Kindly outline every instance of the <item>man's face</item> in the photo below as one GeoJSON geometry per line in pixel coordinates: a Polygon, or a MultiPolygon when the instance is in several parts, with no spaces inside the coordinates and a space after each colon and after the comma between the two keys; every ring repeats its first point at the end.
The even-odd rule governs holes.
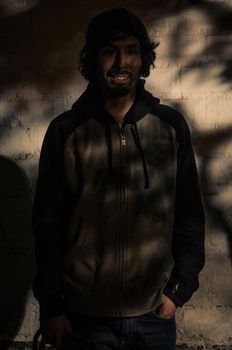
{"type": "Polygon", "coordinates": [[[140,44],[137,38],[133,36],[130,36],[125,39],[121,39],[107,43],[98,50],[97,55],[97,80],[103,91],[113,96],[124,96],[130,93],[134,88],[140,76],[140,71],[142,66],[142,62],[140,44]]]}

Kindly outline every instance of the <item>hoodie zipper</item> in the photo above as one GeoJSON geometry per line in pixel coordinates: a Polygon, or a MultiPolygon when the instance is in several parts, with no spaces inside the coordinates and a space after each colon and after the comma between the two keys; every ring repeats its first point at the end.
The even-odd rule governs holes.
{"type": "Polygon", "coordinates": [[[121,145],[122,147],[126,146],[126,143],[125,132],[123,124],[120,128],[120,133],[121,141],[121,145]]]}
{"type": "Polygon", "coordinates": [[[127,143],[126,141],[124,125],[123,124],[119,126],[120,142],[120,206],[119,229],[118,237],[119,259],[119,269],[118,292],[118,316],[121,317],[122,315],[122,308],[121,301],[123,286],[124,277],[124,273],[126,261],[126,147],[127,143]]]}

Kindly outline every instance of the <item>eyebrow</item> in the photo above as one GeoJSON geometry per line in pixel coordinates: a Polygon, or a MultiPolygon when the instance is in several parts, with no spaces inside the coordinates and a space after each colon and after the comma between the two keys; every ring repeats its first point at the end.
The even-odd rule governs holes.
{"type": "MultiPolygon", "coordinates": [[[[138,43],[132,43],[134,44],[129,44],[125,46],[125,47],[129,49],[138,48],[139,50],[140,46],[138,43]]],[[[110,43],[108,43],[102,46],[103,48],[106,47],[110,47],[116,49],[118,48],[118,46],[110,43]]]]}

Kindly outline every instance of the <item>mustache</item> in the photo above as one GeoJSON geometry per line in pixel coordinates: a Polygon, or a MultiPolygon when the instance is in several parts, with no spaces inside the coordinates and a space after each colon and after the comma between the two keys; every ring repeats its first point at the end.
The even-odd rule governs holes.
{"type": "Polygon", "coordinates": [[[122,75],[129,76],[127,75],[131,76],[131,72],[129,70],[125,69],[120,69],[118,70],[111,70],[107,72],[108,77],[109,76],[113,76],[112,77],[117,75],[121,75],[124,76],[122,75]]]}

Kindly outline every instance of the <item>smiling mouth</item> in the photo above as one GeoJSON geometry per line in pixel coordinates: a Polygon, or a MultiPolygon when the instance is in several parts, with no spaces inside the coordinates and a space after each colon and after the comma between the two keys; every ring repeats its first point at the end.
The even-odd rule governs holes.
{"type": "Polygon", "coordinates": [[[114,81],[118,81],[121,82],[125,81],[129,79],[131,75],[128,73],[119,73],[109,72],[108,74],[107,72],[107,77],[108,77],[114,80],[114,81]]]}
{"type": "Polygon", "coordinates": [[[129,79],[129,76],[115,76],[112,78],[116,81],[125,81],[129,79]]]}

